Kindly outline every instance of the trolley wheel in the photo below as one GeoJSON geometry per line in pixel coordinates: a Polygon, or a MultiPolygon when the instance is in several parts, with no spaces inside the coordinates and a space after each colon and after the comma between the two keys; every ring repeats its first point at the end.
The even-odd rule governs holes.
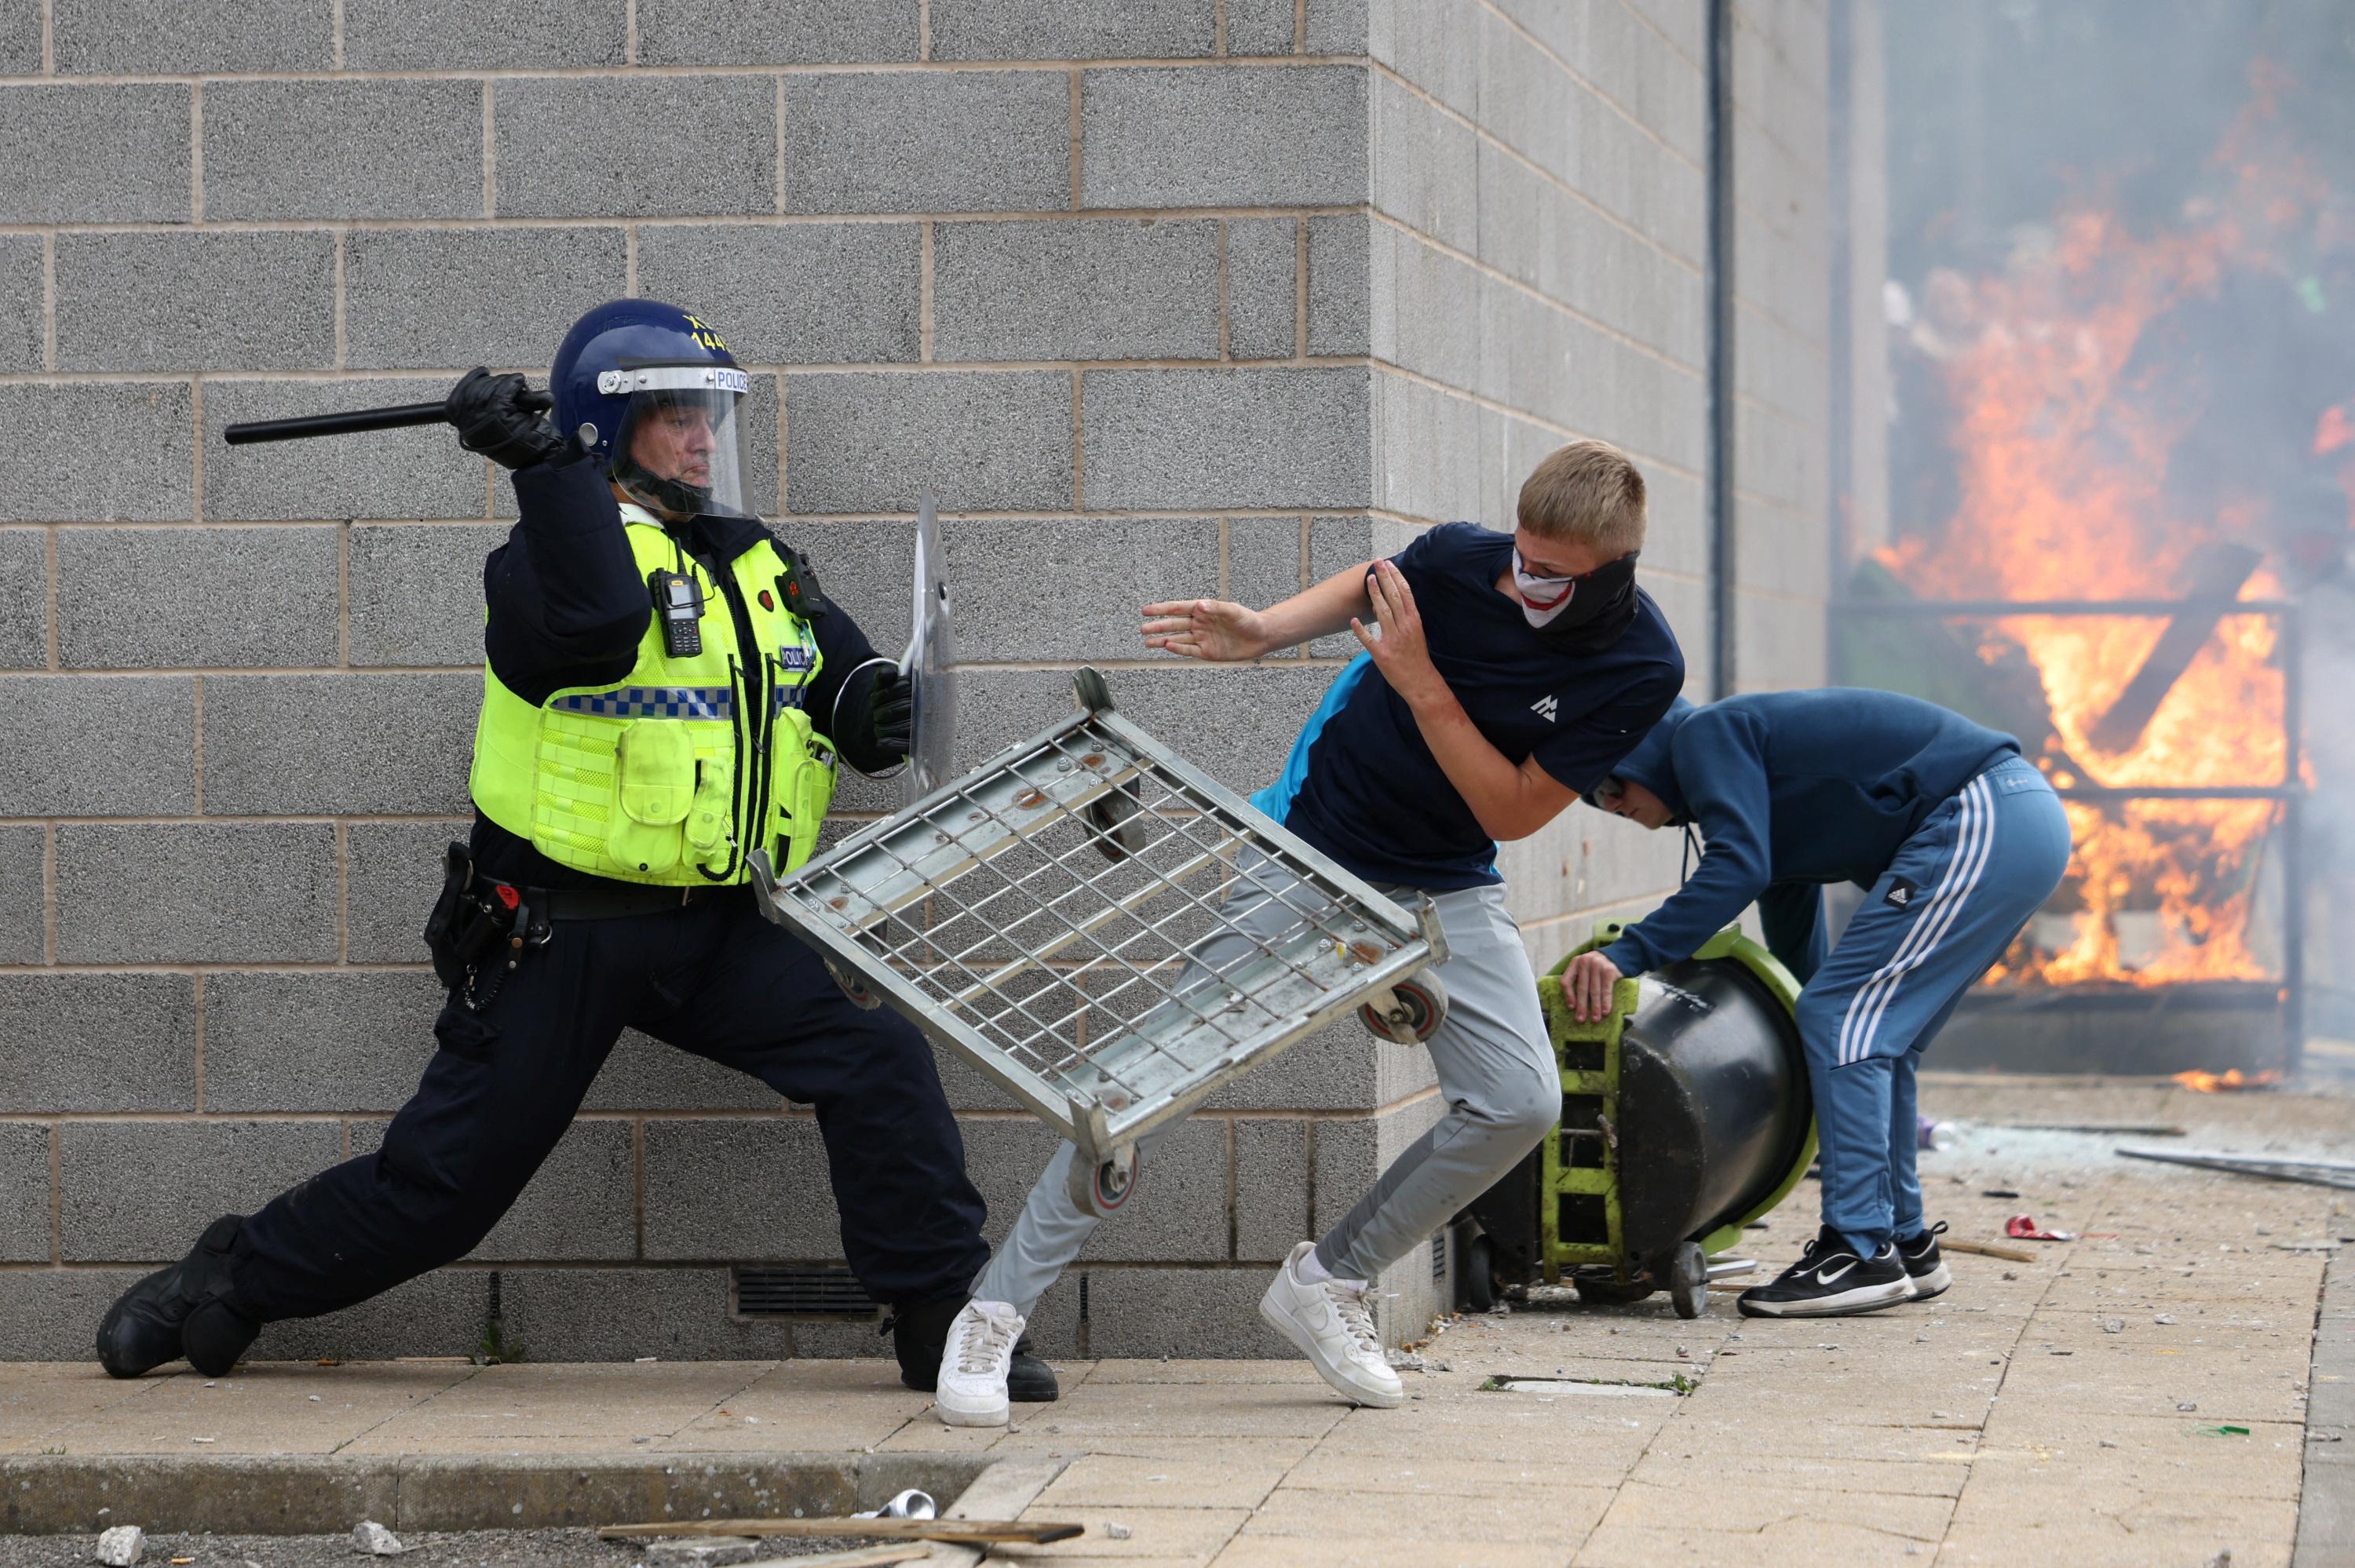
{"type": "Polygon", "coordinates": [[[1688,1240],[1678,1246],[1669,1263],[1668,1275],[1672,1305],[1678,1319],[1690,1319],[1700,1316],[1706,1305],[1709,1272],[1705,1255],[1698,1244],[1688,1240]]]}
{"type": "Polygon", "coordinates": [[[1445,989],[1435,975],[1426,971],[1390,987],[1386,999],[1381,991],[1358,1010],[1361,1023],[1374,1035],[1406,1046],[1424,1044],[1445,1020],[1450,1002],[1445,989]]]}
{"type": "Polygon", "coordinates": [[[1592,1276],[1582,1274],[1572,1276],[1572,1284],[1581,1302],[1587,1305],[1609,1307],[1630,1306],[1646,1299],[1654,1293],[1655,1287],[1644,1281],[1623,1281],[1605,1272],[1592,1276]]]}
{"type": "Polygon", "coordinates": [[[1066,1189],[1075,1203],[1084,1212],[1101,1220],[1119,1213],[1136,1190],[1140,1171],[1134,1146],[1115,1151],[1113,1157],[1090,1168],[1074,1160],[1070,1171],[1066,1189]]]}
{"type": "Polygon", "coordinates": [[[1488,1237],[1482,1235],[1472,1238],[1464,1248],[1459,1266],[1459,1292],[1464,1308],[1468,1311],[1484,1313],[1494,1309],[1497,1300],[1494,1270],[1494,1245],[1488,1237]]]}
{"type": "Polygon", "coordinates": [[[1136,781],[1132,780],[1089,802],[1083,812],[1096,834],[1091,842],[1106,858],[1117,863],[1142,851],[1146,836],[1142,825],[1135,820],[1142,813],[1136,781]]]}
{"type": "Polygon", "coordinates": [[[1082,666],[1074,676],[1075,694],[1081,705],[1091,712],[1099,713],[1112,711],[1114,705],[1104,677],[1092,666],[1082,666]]]}
{"type": "Polygon", "coordinates": [[[829,957],[823,960],[827,972],[853,1004],[862,1010],[873,1010],[880,1006],[880,999],[871,991],[861,979],[847,971],[829,957]]]}

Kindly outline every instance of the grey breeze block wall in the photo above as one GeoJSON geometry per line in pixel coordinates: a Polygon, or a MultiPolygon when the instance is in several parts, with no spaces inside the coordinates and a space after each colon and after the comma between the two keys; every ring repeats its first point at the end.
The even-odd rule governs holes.
{"type": "MultiPolygon", "coordinates": [[[[0,659],[21,694],[0,762],[0,1357],[83,1357],[102,1303],[201,1227],[377,1140],[428,1058],[435,997],[418,937],[442,842],[460,832],[480,645],[479,564],[513,512],[508,486],[438,429],[233,450],[218,438],[236,419],[433,397],[474,363],[538,372],[580,310],[635,291],[708,314],[756,374],[760,492],[879,645],[905,635],[910,517],[921,486],[938,493],[962,610],[969,751],[978,757],[1062,711],[1075,662],[1103,664],[1124,710],[1238,787],[1263,783],[1348,651],[1346,639],[1232,671],[1140,658],[1135,605],[1199,592],[1267,602],[1449,516],[1508,525],[1518,479],[1558,440],[1594,433],[1637,454],[1656,496],[1646,577],[1705,670],[1703,0],[1147,0],[1049,5],[987,0],[591,0],[550,9],[406,0],[145,5],[117,0],[5,0],[0,30],[0,425],[16,461],[0,534],[0,659]]],[[[839,1255],[815,1123],[755,1084],[628,1037],[548,1168],[474,1257],[340,1316],[272,1327],[258,1355],[456,1353],[476,1347],[496,1298],[505,1339],[537,1359],[877,1353],[872,1327],[731,1321],[726,1264],[839,1255]]],[[[1426,1061],[1342,1030],[1252,1075],[1167,1143],[1135,1202],[1038,1314],[1052,1354],[1277,1354],[1251,1307],[1270,1266],[1352,1198],[1438,1111],[1426,1061]]],[[[1742,155],[1773,179],[1743,210],[1742,333],[1770,342],[1742,387],[1746,683],[1814,679],[1820,576],[1822,368],[1822,5],[1742,6],[1742,155]]],[[[1673,848],[1581,812],[1504,857],[1538,960],[1673,885],[1673,848]]],[[[996,1235],[1050,1150],[1045,1129],[944,1058],[996,1235]]],[[[1391,1337],[1418,1334],[1447,1287],[1420,1257],[1385,1281],[1391,1337]]],[[[853,782],[847,819],[887,803],[853,782]]]]}

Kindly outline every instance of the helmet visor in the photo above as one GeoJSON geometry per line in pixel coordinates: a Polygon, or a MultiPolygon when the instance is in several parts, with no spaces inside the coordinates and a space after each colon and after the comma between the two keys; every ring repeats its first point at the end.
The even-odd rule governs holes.
{"type": "Polygon", "coordinates": [[[707,365],[631,367],[606,373],[599,378],[629,394],[626,414],[613,442],[611,476],[642,503],[659,513],[755,516],[745,477],[740,415],[750,383],[741,369],[707,365]]]}

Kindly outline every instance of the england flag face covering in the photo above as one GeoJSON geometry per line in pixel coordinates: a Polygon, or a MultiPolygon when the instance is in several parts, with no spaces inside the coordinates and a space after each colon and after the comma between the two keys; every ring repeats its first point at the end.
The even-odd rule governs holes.
{"type": "Polygon", "coordinates": [[[1570,577],[1542,577],[1529,572],[1516,546],[1512,555],[1513,576],[1526,622],[1541,632],[1547,644],[1568,652],[1593,652],[1611,645],[1632,623],[1639,608],[1635,589],[1636,553],[1631,553],[1584,574],[1570,577]]]}

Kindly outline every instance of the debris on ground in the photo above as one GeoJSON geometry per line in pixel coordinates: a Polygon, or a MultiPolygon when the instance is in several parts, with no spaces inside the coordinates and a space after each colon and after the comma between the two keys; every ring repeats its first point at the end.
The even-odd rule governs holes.
{"type": "Polygon", "coordinates": [[[877,1510],[855,1513],[850,1517],[863,1519],[880,1518],[930,1520],[937,1517],[937,1504],[932,1495],[912,1487],[899,1493],[877,1510]]]}
{"type": "Polygon", "coordinates": [[[139,1562],[144,1544],[144,1531],[138,1526],[126,1525],[109,1528],[100,1534],[93,1556],[95,1561],[111,1568],[129,1568],[139,1562]]]}
{"type": "Polygon", "coordinates": [[[357,1524],[352,1532],[353,1551],[360,1553],[381,1556],[398,1555],[408,1550],[389,1529],[373,1520],[363,1520],[357,1524]]]}
{"type": "Polygon", "coordinates": [[[1125,1524],[1115,1522],[1107,1522],[1104,1528],[1108,1538],[1114,1540],[1128,1540],[1134,1536],[1133,1529],[1125,1524]]]}
{"type": "Polygon", "coordinates": [[[2029,1213],[2018,1213],[2007,1220],[2005,1229],[2006,1234],[2015,1239],[2051,1242],[2064,1242],[2077,1239],[2075,1233],[2042,1229],[2029,1213]]]}

